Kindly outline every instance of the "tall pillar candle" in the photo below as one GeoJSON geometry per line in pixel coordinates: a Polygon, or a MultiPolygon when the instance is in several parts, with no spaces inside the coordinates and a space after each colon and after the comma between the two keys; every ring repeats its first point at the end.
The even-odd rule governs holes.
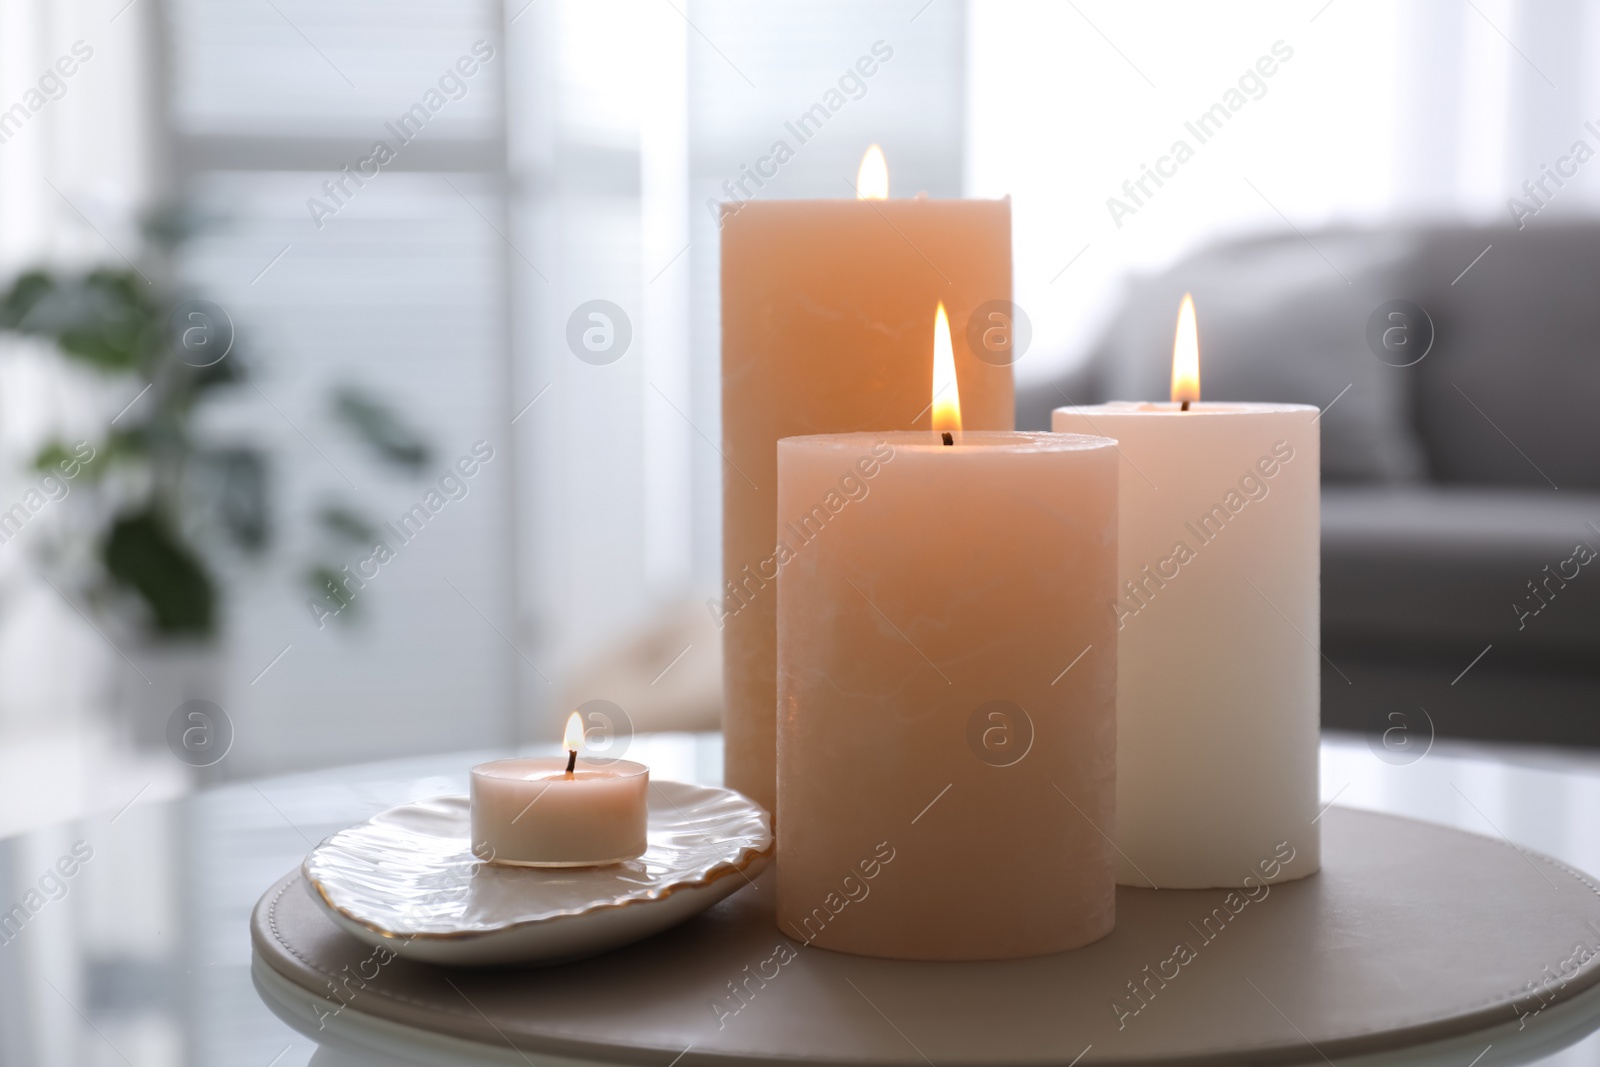
{"type": "Polygon", "coordinates": [[[777,440],[791,435],[929,427],[931,315],[941,300],[956,326],[956,368],[967,428],[1009,430],[1014,426],[1012,373],[1007,359],[973,353],[965,327],[986,308],[1011,297],[1010,201],[916,200],[749,201],[724,207],[722,222],[722,408],[724,589],[710,607],[724,631],[726,783],[771,810],[775,804],[777,440]]]}
{"type": "Polygon", "coordinates": [[[1119,883],[1164,888],[1240,887],[1248,876],[1263,881],[1299,878],[1318,870],[1319,612],[1319,431],[1314,407],[1287,404],[1195,403],[1185,412],[1178,403],[1122,403],[1056,409],[1052,425],[1057,432],[1105,434],[1117,440],[1121,459],[1119,562],[1114,605],[1119,645],[1117,841],[1119,883]]]}
{"type": "Polygon", "coordinates": [[[871,956],[945,961],[1018,957],[1072,949],[1110,933],[1114,919],[1114,811],[1116,623],[1105,606],[1113,594],[1116,552],[1116,458],[1111,441],[1087,436],[957,431],[948,447],[932,432],[791,437],[778,443],[778,533],[790,547],[778,579],[778,788],[777,919],[782,934],[825,948],[871,956]]]}

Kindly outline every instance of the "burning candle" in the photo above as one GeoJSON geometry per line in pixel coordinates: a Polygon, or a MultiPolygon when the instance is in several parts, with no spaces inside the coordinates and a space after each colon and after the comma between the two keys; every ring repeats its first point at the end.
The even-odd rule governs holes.
{"type": "Polygon", "coordinates": [[[565,756],[505,759],[478,764],[471,772],[471,835],[473,852],[482,859],[501,864],[540,867],[594,866],[635,858],[646,850],[648,767],[634,762],[618,760],[601,764],[577,759],[583,744],[583,721],[576,711],[569,717],[564,738],[565,756]]]}
{"type": "Polygon", "coordinates": [[[948,372],[950,343],[940,314],[935,344],[933,429],[795,437],[778,442],[778,526],[785,559],[778,578],[778,926],[783,935],[834,950],[871,956],[942,960],[1020,957],[1071,949],[1109,933],[1114,921],[1113,809],[1115,786],[1115,622],[1106,605],[1114,594],[1117,488],[1114,443],[1099,437],[963,429],[965,391],[948,372]]]}
{"type": "Polygon", "coordinates": [[[1193,302],[1185,296],[1175,334],[1171,403],[1122,403],[1056,409],[1055,431],[1103,433],[1118,440],[1121,459],[1118,585],[1114,599],[1119,645],[1117,846],[1120,883],[1169,888],[1239,887],[1247,877],[1260,878],[1281,842],[1294,848],[1294,864],[1272,864],[1278,880],[1304,877],[1319,868],[1318,806],[1319,671],[1319,434],[1316,408],[1299,405],[1200,402],[1199,346],[1193,302]]]}
{"type": "Polygon", "coordinates": [[[983,307],[1011,298],[1010,201],[888,199],[888,170],[874,145],[857,175],[857,199],[746,202],[724,205],[722,223],[724,590],[710,605],[724,637],[726,783],[771,810],[775,802],[776,660],[777,440],[792,435],[929,427],[929,310],[941,300],[958,326],[950,368],[959,381],[969,429],[1009,430],[1014,426],[1012,372],[1005,354],[972,351],[964,327],[983,307]]]}

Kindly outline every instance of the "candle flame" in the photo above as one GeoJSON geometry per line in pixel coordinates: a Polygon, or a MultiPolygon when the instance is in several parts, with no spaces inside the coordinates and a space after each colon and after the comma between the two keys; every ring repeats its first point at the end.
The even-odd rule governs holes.
{"type": "Polygon", "coordinates": [[[583,748],[584,728],[583,721],[579,712],[574,711],[567,721],[564,735],[563,748],[570,752],[578,752],[583,748]]]}
{"type": "Polygon", "coordinates": [[[932,388],[933,398],[931,408],[933,430],[938,431],[959,431],[962,427],[959,395],[948,316],[942,301],[937,306],[934,331],[932,388]]]}
{"type": "Polygon", "coordinates": [[[1191,294],[1186,293],[1181,303],[1174,340],[1171,385],[1171,401],[1185,403],[1200,400],[1199,346],[1194,305],[1191,294]]]}
{"type": "Polygon", "coordinates": [[[887,199],[889,194],[889,185],[886,161],[880,146],[874,143],[866,150],[858,170],[857,191],[857,199],[887,199]]]}

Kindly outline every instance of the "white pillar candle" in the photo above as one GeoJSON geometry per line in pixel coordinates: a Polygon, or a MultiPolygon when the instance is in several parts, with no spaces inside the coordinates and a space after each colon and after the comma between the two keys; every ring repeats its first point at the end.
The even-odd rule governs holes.
{"type": "Polygon", "coordinates": [[[778,580],[778,927],[784,935],[831,949],[870,956],[943,960],[1020,957],[1072,949],[1110,933],[1114,922],[1113,809],[1115,786],[1115,622],[1105,606],[1113,595],[1116,545],[1116,460],[1112,442],[1096,437],[955,430],[947,447],[935,431],[790,437],[778,442],[778,528],[783,561],[778,580]]]}
{"type": "Polygon", "coordinates": [[[1320,866],[1318,825],[1319,653],[1319,430],[1314,407],[1286,404],[1199,403],[1197,376],[1192,392],[1179,383],[1173,403],[1121,403],[1056,409],[1052,425],[1058,433],[1099,433],[1116,439],[1121,459],[1118,579],[1114,605],[1119,649],[1117,813],[1118,881],[1126,885],[1183,888],[1241,886],[1246,878],[1287,880],[1314,873],[1320,866]],[[1285,841],[1295,850],[1293,864],[1274,863],[1275,849],[1285,841]],[[1181,411],[1183,395],[1196,399],[1181,411]]]}
{"type": "Polygon", "coordinates": [[[647,846],[647,813],[648,767],[635,762],[618,760],[601,763],[575,759],[582,734],[581,720],[575,713],[569,721],[567,734],[568,756],[506,759],[479,764],[471,772],[471,838],[473,854],[491,862],[521,866],[546,867],[593,866],[630,859],[643,854],[647,846]]]}

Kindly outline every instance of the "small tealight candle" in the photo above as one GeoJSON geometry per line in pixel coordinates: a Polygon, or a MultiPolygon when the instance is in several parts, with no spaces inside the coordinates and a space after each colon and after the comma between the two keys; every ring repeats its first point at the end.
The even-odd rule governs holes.
{"type": "Polygon", "coordinates": [[[575,711],[568,721],[564,743],[568,756],[503,759],[477,765],[471,771],[471,836],[473,853],[482,859],[501,864],[540,867],[594,866],[623,861],[643,854],[647,846],[647,812],[648,768],[636,762],[617,760],[599,764],[577,759],[583,738],[582,719],[575,711]]]}

